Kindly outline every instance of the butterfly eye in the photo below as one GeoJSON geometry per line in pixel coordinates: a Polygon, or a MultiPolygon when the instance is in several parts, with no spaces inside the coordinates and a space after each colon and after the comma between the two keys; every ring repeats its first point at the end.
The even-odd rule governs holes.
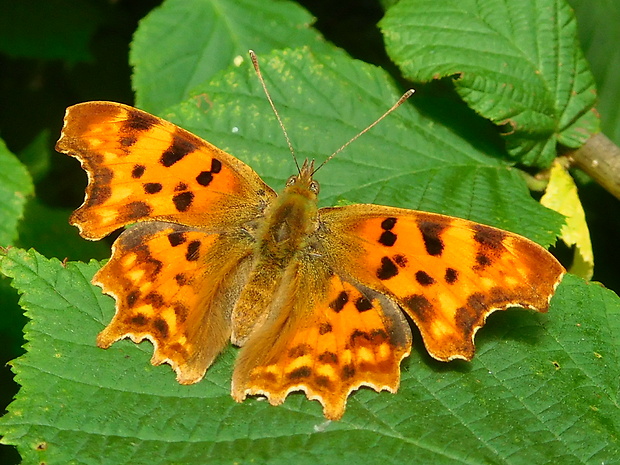
{"type": "Polygon", "coordinates": [[[297,181],[297,175],[293,175],[289,177],[286,183],[286,187],[288,187],[294,185],[297,181]]]}
{"type": "Polygon", "coordinates": [[[318,182],[319,181],[312,180],[309,186],[310,191],[317,195],[319,194],[320,186],[318,182]]]}

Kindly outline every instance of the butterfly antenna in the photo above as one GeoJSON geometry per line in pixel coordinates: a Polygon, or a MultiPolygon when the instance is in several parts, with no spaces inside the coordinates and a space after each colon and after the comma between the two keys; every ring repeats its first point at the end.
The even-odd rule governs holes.
{"type": "Polygon", "coordinates": [[[415,91],[414,89],[409,89],[404,93],[396,103],[381,116],[371,124],[352,138],[333,153],[314,170],[313,174],[315,173],[323,166],[358,138],[370,130],[393,111],[406,101],[415,91]]]}
{"type": "Polygon", "coordinates": [[[253,50],[249,50],[250,57],[256,73],[261,84],[268,101],[271,106],[273,111],[282,130],[291,153],[299,173],[301,172],[296,156],[295,152],[285,127],[275,106],[264,81],[259,65],[257,57],[253,50]]]}

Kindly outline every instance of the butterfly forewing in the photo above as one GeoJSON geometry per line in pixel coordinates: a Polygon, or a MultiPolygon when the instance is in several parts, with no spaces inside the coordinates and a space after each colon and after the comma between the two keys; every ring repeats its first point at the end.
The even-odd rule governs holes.
{"type": "Polygon", "coordinates": [[[57,150],[78,158],[90,177],[85,203],[71,216],[71,223],[79,227],[82,237],[93,240],[99,239],[123,226],[140,221],[156,219],[200,227],[209,230],[220,230],[246,222],[260,214],[275,194],[247,165],[198,137],[166,121],[134,108],[111,102],[87,102],[68,108],[61,137],[56,146],[57,150]]]}
{"type": "Polygon", "coordinates": [[[469,221],[442,215],[373,205],[353,205],[319,210],[325,230],[326,250],[335,269],[352,276],[368,287],[394,297],[419,327],[427,349],[433,357],[445,361],[457,358],[470,360],[474,353],[473,337],[491,312],[517,306],[546,311],[551,297],[565,270],[550,253],[530,240],[512,233],[469,221]]]}

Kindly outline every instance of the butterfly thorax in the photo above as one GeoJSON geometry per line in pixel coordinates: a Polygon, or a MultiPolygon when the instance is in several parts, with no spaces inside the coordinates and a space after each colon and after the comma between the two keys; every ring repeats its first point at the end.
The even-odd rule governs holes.
{"type": "Polygon", "coordinates": [[[308,240],[318,227],[318,210],[317,201],[319,185],[312,177],[313,163],[306,160],[298,175],[291,176],[287,182],[284,190],[267,209],[264,217],[257,231],[254,258],[251,272],[235,306],[233,322],[238,322],[233,329],[232,340],[241,346],[255,327],[259,326],[267,315],[269,303],[273,301],[276,293],[287,271],[298,262],[307,248],[308,240]]]}
{"type": "Polygon", "coordinates": [[[282,194],[278,196],[272,205],[267,209],[262,227],[258,230],[258,255],[268,260],[275,258],[277,262],[285,267],[287,262],[302,248],[306,239],[316,228],[317,210],[318,183],[312,179],[312,163],[305,162],[299,174],[290,177],[282,194]]]}

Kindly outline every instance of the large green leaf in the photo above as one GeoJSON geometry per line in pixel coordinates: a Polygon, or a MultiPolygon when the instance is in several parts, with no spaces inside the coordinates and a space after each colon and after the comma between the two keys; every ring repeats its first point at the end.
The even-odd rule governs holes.
{"type": "Polygon", "coordinates": [[[301,46],[311,44],[315,49],[328,50],[330,47],[317,32],[309,27],[314,20],[305,10],[290,1],[258,0],[166,0],[162,6],[153,10],[140,24],[132,43],[130,60],[134,68],[133,85],[136,92],[136,105],[150,112],[158,112],[185,99],[196,85],[207,81],[219,71],[232,65],[237,57],[246,56],[249,49],[264,53],[272,49],[301,46]]]}
{"type": "Polygon", "coordinates": [[[26,463],[64,464],[210,463],[338,463],[397,464],[410,457],[422,463],[498,463],[521,464],[544,463],[581,464],[613,463],[620,453],[618,409],[620,302],[617,296],[601,287],[567,275],[559,289],[547,316],[519,310],[494,315],[478,338],[478,353],[473,362],[443,364],[432,360],[420,347],[404,362],[402,384],[397,395],[362,390],[351,396],[345,417],[339,422],[324,421],[320,406],[295,393],[279,408],[254,399],[237,405],[228,394],[234,349],[221,356],[199,385],[180,386],[168,366],[152,367],[149,363],[151,344],[118,343],[106,352],[95,347],[94,338],[113,315],[113,302],[88,282],[99,265],[48,260],[35,253],[12,249],[0,262],[2,272],[13,278],[30,321],[26,327],[28,353],[12,363],[22,389],[0,424],[4,443],[15,444],[26,463]]]}
{"type": "Polygon", "coordinates": [[[597,110],[601,115],[601,123],[602,129],[608,137],[614,141],[616,145],[620,145],[620,94],[620,48],[615,47],[620,41],[620,3],[615,0],[605,0],[594,2],[587,0],[569,0],[574,9],[579,22],[579,34],[584,51],[596,80],[599,97],[597,104],[597,110]]]}
{"type": "Polygon", "coordinates": [[[453,75],[456,90],[473,109],[496,124],[503,125],[508,150],[521,163],[546,167],[554,157],[557,142],[573,148],[581,146],[598,128],[598,118],[592,109],[596,99],[594,82],[576,36],[576,24],[572,11],[564,0],[529,0],[514,2],[499,0],[478,1],[474,0],[402,0],[388,11],[381,24],[389,54],[409,79],[424,81],[453,75]]]}
{"type": "MultiPolygon", "coordinates": [[[[553,243],[562,221],[560,216],[542,207],[530,197],[523,178],[518,171],[502,160],[503,153],[483,153],[447,129],[417,112],[412,105],[405,104],[316,173],[322,187],[321,205],[332,205],[339,202],[377,203],[431,211],[464,217],[523,234],[544,245],[553,243]]],[[[261,60],[264,75],[298,156],[322,160],[378,117],[398,98],[400,92],[382,69],[350,59],[343,54],[318,55],[304,49],[276,53],[261,60]]],[[[219,77],[213,82],[196,88],[197,95],[165,112],[168,118],[249,163],[274,188],[279,189],[295,168],[285,140],[251,66],[247,64],[219,77]]]]}
{"type": "Polygon", "coordinates": [[[34,188],[30,175],[26,169],[15,156],[7,148],[4,141],[0,140],[0,242],[0,246],[5,247],[12,244],[17,237],[17,229],[19,220],[22,218],[27,198],[34,193],[34,188]]]}

